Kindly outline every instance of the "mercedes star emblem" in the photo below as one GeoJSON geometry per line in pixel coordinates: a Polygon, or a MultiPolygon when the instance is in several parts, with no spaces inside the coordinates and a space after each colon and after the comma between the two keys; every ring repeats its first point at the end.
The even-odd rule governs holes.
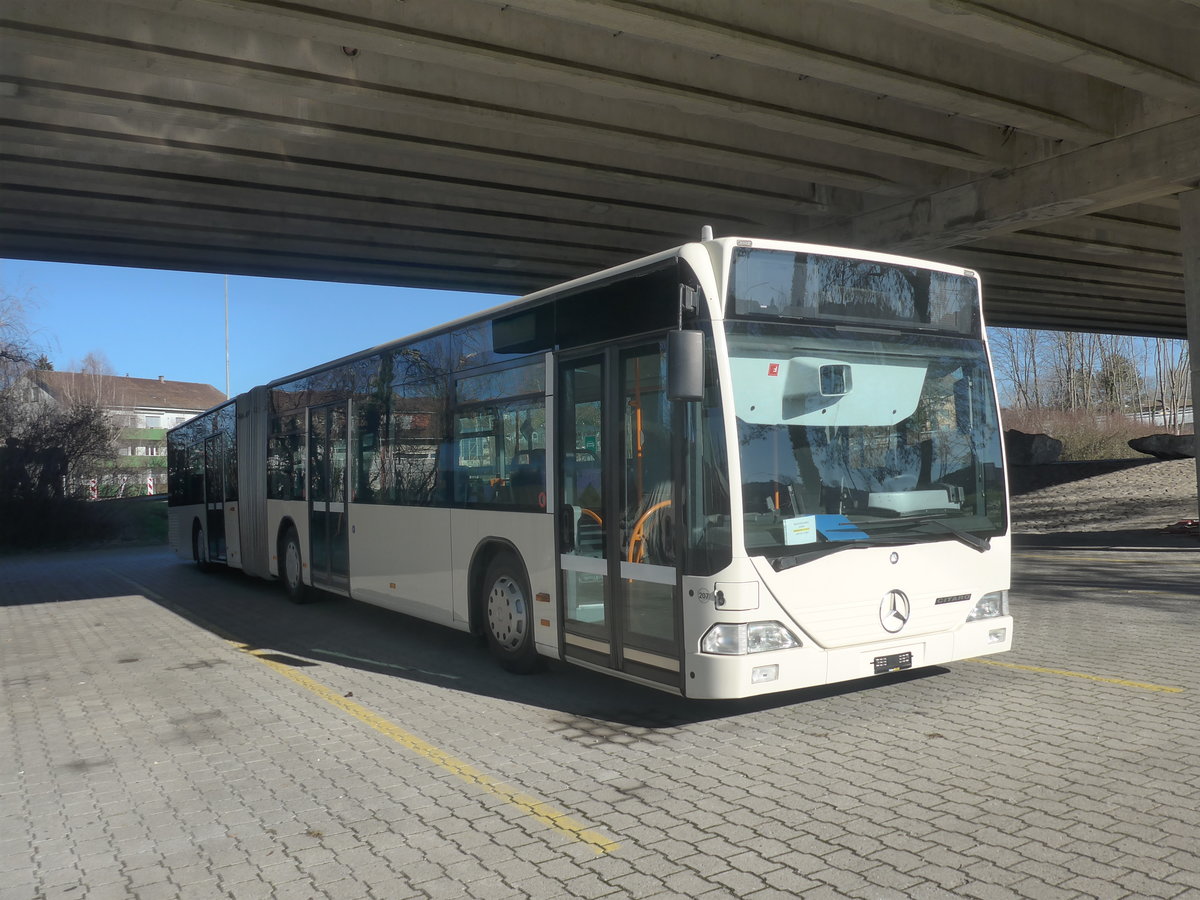
{"type": "Polygon", "coordinates": [[[880,606],[880,621],[884,630],[890,633],[897,633],[905,626],[911,615],[910,603],[906,595],[898,590],[893,590],[883,596],[880,606]]]}

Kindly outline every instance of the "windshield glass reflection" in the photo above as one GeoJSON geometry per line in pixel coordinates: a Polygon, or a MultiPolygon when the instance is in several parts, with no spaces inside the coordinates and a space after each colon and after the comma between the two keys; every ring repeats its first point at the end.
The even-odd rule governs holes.
{"type": "Polygon", "coordinates": [[[865,545],[957,540],[983,552],[987,538],[1006,531],[1000,433],[984,346],[979,341],[928,334],[882,333],[730,321],[727,326],[739,444],[746,550],[752,555],[765,555],[780,567],[823,553],[865,545]]]}

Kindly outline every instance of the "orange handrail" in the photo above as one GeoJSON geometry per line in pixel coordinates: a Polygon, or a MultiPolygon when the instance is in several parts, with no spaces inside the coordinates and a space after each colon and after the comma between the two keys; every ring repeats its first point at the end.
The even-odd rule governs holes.
{"type": "Polygon", "coordinates": [[[644,527],[645,523],[652,514],[663,508],[671,505],[672,500],[664,500],[650,507],[636,522],[631,535],[629,546],[628,561],[640,563],[645,555],[645,538],[644,527]]]}

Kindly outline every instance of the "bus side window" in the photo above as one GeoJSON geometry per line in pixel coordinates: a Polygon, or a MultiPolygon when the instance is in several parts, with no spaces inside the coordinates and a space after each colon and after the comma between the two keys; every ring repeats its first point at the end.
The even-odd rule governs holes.
{"type": "Polygon", "coordinates": [[[503,431],[501,437],[506,455],[507,470],[504,474],[507,490],[506,503],[517,509],[546,511],[545,443],[545,406],[542,397],[508,402],[502,408],[502,414],[498,417],[503,431]]]}
{"type": "Polygon", "coordinates": [[[545,450],[540,448],[519,451],[513,459],[510,468],[510,477],[509,481],[512,491],[512,499],[516,506],[545,508],[545,450]]]}
{"type": "Polygon", "coordinates": [[[538,398],[509,401],[487,407],[462,410],[455,414],[453,462],[454,503],[462,505],[481,505],[545,511],[545,401],[538,398]]]}

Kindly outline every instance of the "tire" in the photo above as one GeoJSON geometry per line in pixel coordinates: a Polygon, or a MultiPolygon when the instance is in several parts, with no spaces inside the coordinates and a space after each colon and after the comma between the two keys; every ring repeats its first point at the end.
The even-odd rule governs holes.
{"type": "Polygon", "coordinates": [[[203,527],[199,522],[195,522],[193,529],[192,543],[193,545],[193,559],[198,569],[204,571],[210,568],[208,557],[208,549],[207,538],[203,527]]]}
{"type": "Polygon", "coordinates": [[[296,529],[290,526],[279,543],[279,577],[289,598],[293,603],[300,604],[311,602],[314,598],[314,591],[303,582],[303,555],[296,529]]]}
{"type": "Polygon", "coordinates": [[[513,673],[526,674],[539,670],[544,662],[537,653],[533,636],[534,614],[531,595],[519,560],[512,553],[500,553],[490,561],[483,581],[480,600],[482,623],[491,652],[503,668],[513,673]]]}

